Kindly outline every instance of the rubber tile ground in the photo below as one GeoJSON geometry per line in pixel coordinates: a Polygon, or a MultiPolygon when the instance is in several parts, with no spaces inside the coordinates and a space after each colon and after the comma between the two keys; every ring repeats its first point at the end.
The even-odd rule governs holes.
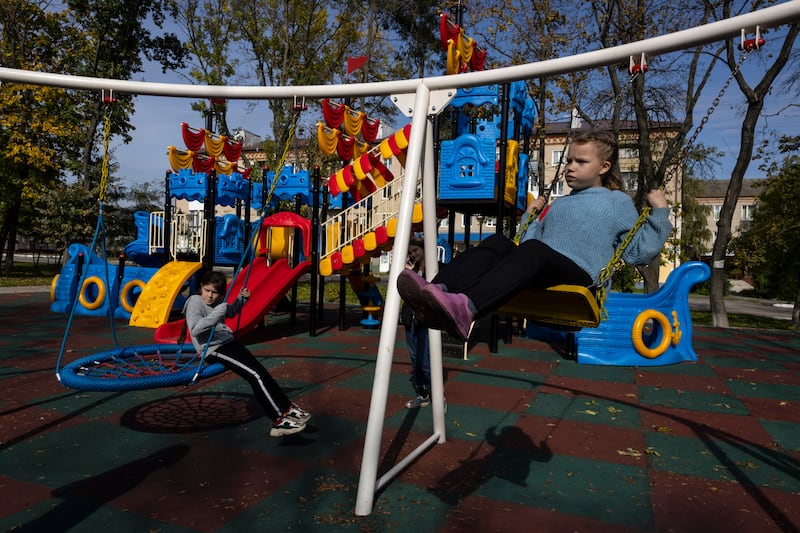
{"type": "MultiPolygon", "coordinates": [[[[432,447],[377,495],[372,515],[356,518],[354,508],[380,331],[359,328],[357,317],[341,332],[334,311],[328,311],[317,336],[310,336],[302,312],[293,326],[284,315],[269,316],[268,325],[245,339],[291,396],[315,415],[304,433],[280,439],[268,437],[268,423],[242,381],[226,373],[191,386],[124,392],[96,392],[65,389],[55,378],[56,361],[63,341],[67,361],[114,347],[152,344],[152,330],[135,328],[103,318],[75,317],[65,340],[66,316],[49,313],[47,293],[26,293],[0,296],[0,531],[142,532],[341,531],[407,532],[526,531],[647,532],[798,531],[800,527],[800,336],[792,333],[694,328],[699,362],[660,367],[634,368],[582,366],[561,356],[558,347],[518,337],[491,355],[484,343],[472,348],[468,360],[446,356],[447,442],[432,447]]],[[[407,410],[402,406],[411,396],[408,360],[400,328],[389,394],[379,475],[387,470],[432,434],[431,409],[407,410]]]]}

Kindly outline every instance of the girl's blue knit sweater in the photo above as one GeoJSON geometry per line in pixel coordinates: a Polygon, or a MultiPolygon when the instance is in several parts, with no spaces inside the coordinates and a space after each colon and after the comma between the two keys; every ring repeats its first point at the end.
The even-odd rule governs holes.
{"type": "MultiPolygon", "coordinates": [[[[573,261],[585,271],[597,282],[602,269],[607,265],[615,250],[635,223],[639,216],[629,195],[621,191],[612,191],[603,187],[590,187],[556,199],[543,217],[531,223],[522,237],[522,241],[533,239],[541,241],[573,261]]],[[[644,225],[637,232],[621,257],[626,263],[634,265],[647,264],[660,253],[671,231],[668,208],[658,208],[652,210],[644,225]]]]}

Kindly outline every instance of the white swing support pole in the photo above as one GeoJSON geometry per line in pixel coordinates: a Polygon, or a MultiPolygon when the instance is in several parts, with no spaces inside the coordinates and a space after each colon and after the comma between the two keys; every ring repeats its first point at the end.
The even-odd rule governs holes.
{"type": "MultiPolygon", "coordinates": [[[[108,90],[128,94],[209,99],[214,98],[259,100],[270,99],[297,99],[362,97],[414,93],[414,105],[403,111],[413,118],[407,156],[407,183],[416,185],[424,153],[423,206],[424,215],[426,276],[433,277],[436,268],[435,245],[435,183],[431,129],[428,117],[434,110],[430,104],[432,93],[562,74],[615,64],[628,64],[631,56],[645,55],[649,57],[726,39],[737,38],[744,29],[767,28],[800,21],[800,0],[791,1],[709,24],[618,46],[550,60],[483,71],[426,78],[367,83],[276,87],[167,84],[64,75],[0,67],[0,81],[98,91],[108,90]]],[[[371,514],[375,492],[435,442],[445,442],[440,333],[430,331],[434,434],[376,482],[380,447],[400,304],[396,286],[397,276],[404,267],[411,227],[411,219],[416,186],[408,186],[402,191],[397,230],[379,346],[355,512],[358,516],[371,514]]]]}

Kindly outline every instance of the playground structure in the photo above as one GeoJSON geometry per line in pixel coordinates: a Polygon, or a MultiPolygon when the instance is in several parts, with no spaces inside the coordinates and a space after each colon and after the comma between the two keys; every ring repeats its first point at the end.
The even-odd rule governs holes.
{"type": "MultiPolygon", "coordinates": [[[[147,212],[140,211],[133,214],[138,237],[127,245],[118,265],[108,264],[110,276],[106,277],[106,261],[80,244],[70,245],[68,262],[53,280],[51,290],[51,308],[53,312],[68,313],[75,301],[75,313],[81,315],[100,316],[107,315],[112,305],[115,318],[129,319],[131,325],[142,327],[157,327],[165,321],[171,310],[180,309],[187,294],[193,290],[192,279],[203,264],[236,267],[242,262],[249,237],[260,229],[257,224],[247,221],[250,209],[261,209],[266,199],[266,188],[271,188],[277,178],[269,204],[275,208],[282,201],[299,198],[304,204],[311,201],[311,180],[309,171],[300,171],[285,165],[277,177],[275,172],[265,171],[266,184],[250,180],[250,168],[239,173],[231,164],[221,163],[191,150],[184,153],[170,146],[169,154],[172,171],[167,172],[165,183],[165,211],[147,212]],[[211,217],[205,214],[219,206],[245,210],[245,220],[233,212],[211,217]],[[184,212],[173,207],[173,200],[186,200],[190,210],[184,212]],[[83,262],[89,260],[87,279],[79,286],[83,262]],[[202,209],[190,209],[198,202],[204,203],[202,209]]],[[[202,141],[209,152],[238,157],[239,148],[225,150],[221,146],[231,146],[227,139],[216,139],[203,129],[195,133],[184,123],[182,127],[187,144],[197,149],[202,141]]]]}
{"type": "MultiPolygon", "coordinates": [[[[628,61],[630,57],[643,53],[652,55],[736,36],[743,27],[776,25],[796,20],[800,12],[797,3],[787,3],[673,34],[560,59],[456,76],[348,86],[312,87],[230,87],[220,88],[199,86],[180,88],[180,96],[197,97],[216,95],[243,98],[286,98],[300,94],[307,98],[341,94],[352,96],[383,94],[396,94],[399,107],[413,118],[406,163],[406,181],[416,183],[419,175],[424,174],[422,186],[426,263],[435,265],[435,185],[433,171],[433,157],[432,116],[445,106],[454,88],[499,83],[628,61]]],[[[417,449],[378,479],[377,472],[383,422],[385,416],[388,385],[399,310],[399,299],[394,284],[398,273],[402,270],[411,230],[416,191],[406,186],[401,195],[396,235],[402,238],[396,239],[388,292],[384,309],[384,323],[392,326],[382,327],[358,494],[356,504],[356,515],[370,514],[375,493],[433,443],[445,441],[445,435],[440,336],[434,331],[431,335],[431,361],[433,393],[433,433],[417,449]]],[[[177,96],[175,88],[143,83],[85,79],[75,77],[29,73],[2,68],[0,74],[1,79],[88,89],[117,87],[134,93],[177,96]]]]}
{"type": "Polygon", "coordinates": [[[84,245],[75,243],[69,246],[67,251],[68,259],[58,275],[53,278],[51,285],[51,311],[59,313],[69,313],[74,301],[79,313],[88,316],[106,316],[112,313],[115,318],[128,319],[145,284],[158,269],[149,266],[127,265],[122,261],[115,265],[107,262],[84,245]],[[80,282],[85,267],[88,275],[80,282]],[[109,285],[105,280],[111,280],[109,285]]]}
{"type": "MultiPolygon", "coordinates": [[[[311,266],[311,233],[311,226],[309,220],[293,213],[283,212],[265,218],[259,238],[259,249],[264,253],[259,253],[252,261],[238,272],[229,289],[229,301],[235,300],[243,287],[248,287],[252,293],[249,302],[236,317],[227,320],[229,327],[239,335],[243,335],[261,323],[264,317],[281,299],[290,288],[295,285],[301,276],[309,272],[311,266]],[[302,248],[303,258],[296,258],[292,253],[296,246],[302,248]],[[300,243],[294,242],[294,234],[299,234],[300,243]]],[[[167,321],[168,316],[161,308],[160,322],[154,334],[157,343],[175,343],[185,320],[167,321]]],[[[162,284],[166,288],[174,289],[181,284],[173,282],[162,284]]]]}
{"type": "MultiPolygon", "coordinates": [[[[686,262],[673,271],[658,291],[647,295],[610,292],[605,303],[606,319],[600,321],[596,327],[570,328],[566,331],[529,322],[527,328],[527,336],[549,341],[556,340],[564,342],[568,353],[582,364],[614,366],[658,366],[698,360],[692,344],[692,329],[688,298],[692,286],[707,280],[710,275],[710,268],[702,262],[686,262]]],[[[525,316],[529,294],[523,294],[503,306],[504,312],[525,316]]],[[[571,320],[574,316],[574,308],[564,310],[571,320]]],[[[553,311],[556,316],[560,310],[557,306],[553,311]]]]}

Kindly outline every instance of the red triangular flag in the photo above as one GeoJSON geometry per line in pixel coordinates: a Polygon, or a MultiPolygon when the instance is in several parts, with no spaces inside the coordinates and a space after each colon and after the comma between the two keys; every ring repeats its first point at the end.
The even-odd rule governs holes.
{"type": "Polygon", "coordinates": [[[357,57],[349,57],[347,60],[347,74],[349,75],[354,71],[362,67],[368,60],[370,56],[359,56],[357,57]]]}

